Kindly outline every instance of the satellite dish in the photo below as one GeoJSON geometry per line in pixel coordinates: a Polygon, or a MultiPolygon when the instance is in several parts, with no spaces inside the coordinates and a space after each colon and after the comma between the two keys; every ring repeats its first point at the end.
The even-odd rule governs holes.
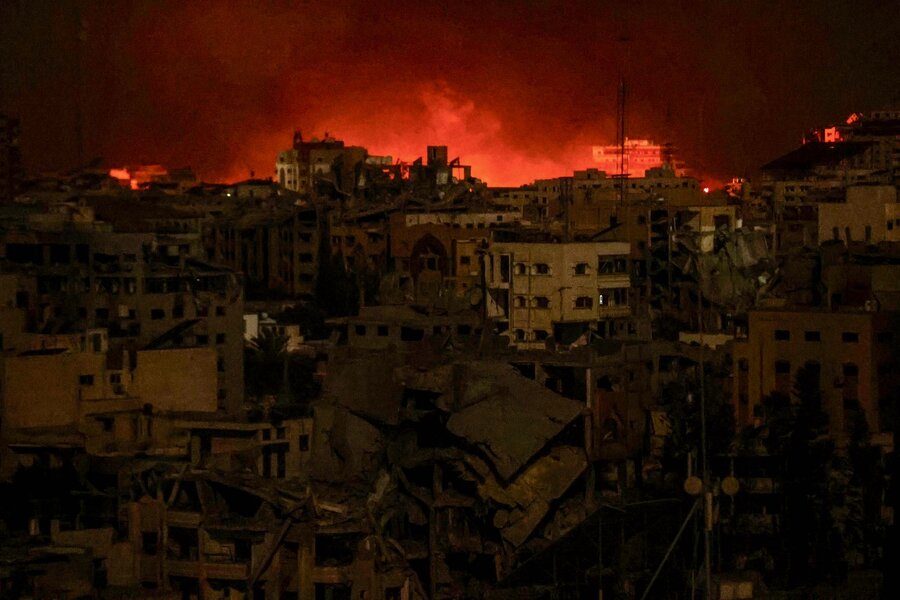
{"type": "Polygon", "coordinates": [[[737,494],[740,488],[738,480],[733,476],[728,476],[723,479],[721,484],[721,488],[724,493],[729,496],[733,496],[737,494]]]}
{"type": "Polygon", "coordinates": [[[699,477],[695,476],[690,476],[685,480],[684,485],[684,491],[688,494],[692,496],[698,496],[702,491],[703,485],[702,481],[699,477]]]}

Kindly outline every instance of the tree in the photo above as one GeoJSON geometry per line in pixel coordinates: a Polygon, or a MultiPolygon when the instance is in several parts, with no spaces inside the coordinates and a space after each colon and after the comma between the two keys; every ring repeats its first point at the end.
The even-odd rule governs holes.
{"type": "Polygon", "coordinates": [[[272,415],[289,416],[299,416],[308,410],[310,401],[317,397],[321,386],[315,379],[315,364],[312,358],[287,352],[287,337],[266,329],[245,348],[245,384],[247,395],[260,401],[267,396],[275,396],[276,404],[272,415]]]}

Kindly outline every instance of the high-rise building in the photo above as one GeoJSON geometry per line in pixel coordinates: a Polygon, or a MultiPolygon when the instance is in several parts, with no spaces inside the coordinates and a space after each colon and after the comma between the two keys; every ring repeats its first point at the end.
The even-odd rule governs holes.
{"type": "Polygon", "coordinates": [[[598,169],[604,171],[610,175],[618,175],[621,169],[624,174],[630,177],[642,177],[647,170],[660,167],[666,162],[664,147],[650,140],[642,139],[632,139],[626,138],[624,146],[624,161],[621,147],[617,145],[593,146],[593,161],[598,164],[598,169]]]}

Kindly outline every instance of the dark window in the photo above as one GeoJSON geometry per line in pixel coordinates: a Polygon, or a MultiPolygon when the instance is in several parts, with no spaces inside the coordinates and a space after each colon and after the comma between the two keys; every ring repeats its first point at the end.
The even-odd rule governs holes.
{"type": "Polygon", "coordinates": [[[550,270],[549,264],[541,263],[536,263],[535,266],[535,273],[544,275],[549,274],[550,270]]]}
{"type": "Polygon", "coordinates": [[[890,343],[893,339],[893,332],[887,331],[882,331],[877,334],[877,341],[881,343],[890,343]]]}
{"type": "Polygon", "coordinates": [[[790,334],[789,330],[779,329],[774,331],[774,339],[778,341],[786,341],[790,340],[790,334]]]}
{"type": "Polygon", "coordinates": [[[820,331],[804,331],[804,337],[805,341],[812,342],[817,342],[821,340],[820,331]]]}
{"type": "Polygon", "coordinates": [[[277,427],[276,430],[276,439],[285,439],[286,433],[286,428],[284,427],[277,427]]]}
{"type": "Polygon", "coordinates": [[[588,264],[586,263],[579,263],[575,265],[575,274],[578,275],[586,275],[588,270],[588,264]]]}
{"type": "Polygon", "coordinates": [[[857,332],[842,332],[842,341],[849,343],[855,343],[859,341],[859,336],[857,332]]]}
{"type": "Polygon", "coordinates": [[[460,259],[460,264],[465,265],[470,265],[471,263],[471,257],[469,256],[461,256],[460,259]]]}
{"type": "Polygon", "coordinates": [[[226,340],[226,335],[223,333],[219,333],[215,335],[216,343],[217,344],[224,344],[226,340]]]}
{"type": "Polygon", "coordinates": [[[858,366],[852,363],[848,363],[843,365],[843,375],[846,377],[854,377],[858,376],[858,366]]]}
{"type": "Polygon", "coordinates": [[[157,308],[155,309],[151,309],[150,315],[152,320],[160,320],[165,318],[165,313],[164,309],[157,308]]]}
{"type": "Polygon", "coordinates": [[[365,336],[366,334],[366,326],[364,325],[356,325],[355,328],[355,334],[358,336],[365,336]]]}
{"type": "Polygon", "coordinates": [[[549,298],[541,296],[534,297],[534,305],[538,308],[549,308],[549,298]]]}
{"type": "Polygon", "coordinates": [[[106,417],[104,418],[99,418],[100,423],[103,431],[106,432],[112,432],[114,425],[114,419],[106,417]]]}
{"type": "Polygon", "coordinates": [[[470,335],[471,333],[471,326],[469,325],[462,324],[457,326],[457,331],[458,335],[470,335]]]}
{"type": "Polygon", "coordinates": [[[775,372],[778,374],[789,374],[791,371],[791,366],[789,361],[780,360],[775,362],[775,372]]]}
{"type": "Polygon", "coordinates": [[[589,309],[593,307],[593,299],[588,296],[583,296],[581,297],[577,297],[575,303],[575,308],[584,309],[589,309]]]}
{"type": "Polygon", "coordinates": [[[79,376],[79,385],[86,386],[94,386],[94,376],[91,374],[84,374],[79,376]]]}
{"type": "Polygon", "coordinates": [[[121,374],[119,373],[112,373],[109,377],[110,384],[121,384],[121,374]]]}
{"type": "Polygon", "coordinates": [[[225,316],[226,310],[224,306],[217,306],[215,311],[215,315],[220,317],[225,316]]]}
{"type": "Polygon", "coordinates": [[[539,341],[543,341],[547,339],[549,335],[548,331],[544,330],[535,330],[534,333],[535,339],[539,341]]]}
{"type": "Polygon", "coordinates": [[[209,336],[207,335],[197,335],[196,338],[196,345],[199,345],[204,346],[209,344],[209,336]]]}
{"type": "Polygon", "coordinates": [[[173,308],[172,315],[173,318],[184,318],[184,306],[180,304],[176,304],[173,308]]]}
{"type": "Polygon", "coordinates": [[[404,326],[402,326],[400,335],[401,341],[410,342],[421,341],[424,337],[424,330],[420,328],[415,328],[404,326]]]}
{"type": "Polygon", "coordinates": [[[218,358],[217,361],[217,371],[220,372],[224,372],[225,370],[225,362],[223,358],[218,358]]]}
{"type": "Polygon", "coordinates": [[[298,439],[298,446],[300,451],[309,451],[309,442],[310,436],[307,434],[301,434],[298,439]]]}
{"type": "Polygon", "coordinates": [[[389,327],[385,325],[379,325],[377,328],[377,335],[383,337],[385,337],[389,335],[389,327]]]}
{"type": "Polygon", "coordinates": [[[157,554],[158,536],[157,532],[143,532],[141,540],[142,542],[142,549],[144,554],[157,554]]]}

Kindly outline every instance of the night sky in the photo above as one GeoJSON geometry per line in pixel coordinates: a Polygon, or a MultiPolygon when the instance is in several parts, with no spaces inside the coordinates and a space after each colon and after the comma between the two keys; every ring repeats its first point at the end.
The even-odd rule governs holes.
{"type": "Polygon", "coordinates": [[[842,119],[852,111],[877,109],[900,102],[900,6],[895,2],[780,1],[636,2],[269,2],[0,0],[0,110],[22,118],[24,166],[30,170],[72,168],[78,161],[76,122],[81,105],[85,161],[101,155],[107,167],[144,162],[193,167],[207,181],[271,175],[276,151],[288,146],[295,127],[309,136],[327,131],[351,143],[408,160],[424,155],[426,144],[445,144],[492,184],[520,184],[537,177],[559,176],[590,165],[590,145],[615,142],[616,85],[623,67],[629,85],[628,136],[673,141],[681,159],[711,180],[751,174],[760,164],[797,146],[804,129],[842,119]]]}

